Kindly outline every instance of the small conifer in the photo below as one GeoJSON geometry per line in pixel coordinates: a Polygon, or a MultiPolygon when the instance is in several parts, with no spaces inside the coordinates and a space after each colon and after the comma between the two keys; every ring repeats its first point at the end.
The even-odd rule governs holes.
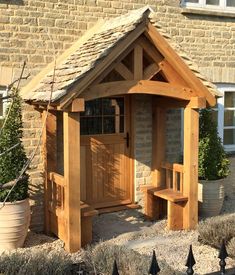
{"type": "MultiPolygon", "coordinates": [[[[8,116],[6,119],[5,125],[0,134],[0,154],[3,153],[13,146],[17,144],[17,146],[10,151],[0,156],[0,186],[13,180],[19,177],[21,171],[27,161],[26,153],[25,152],[21,141],[23,132],[22,131],[22,117],[21,113],[22,109],[22,101],[17,90],[13,89],[10,94],[12,97],[13,102],[11,108],[9,104],[5,114],[7,114],[10,107],[10,111],[8,116]]],[[[13,201],[22,200],[28,197],[28,175],[25,173],[21,180],[17,183],[15,187],[9,196],[7,201],[13,201]]],[[[0,201],[4,201],[10,189],[0,189],[0,201]]]]}
{"type": "Polygon", "coordinates": [[[208,180],[215,180],[219,179],[224,178],[229,175],[229,161],[226,156],[220,137],[218,135],[216,122],[213,120],[212,113],[212,109],[204,109],[200,111],[199,137],[199,179],[208,180]]]}

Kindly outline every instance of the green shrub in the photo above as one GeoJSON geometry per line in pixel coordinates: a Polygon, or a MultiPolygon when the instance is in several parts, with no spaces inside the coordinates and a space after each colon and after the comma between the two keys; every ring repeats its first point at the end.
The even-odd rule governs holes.
{"type": "MultiPolygon", "coordinates": [[[[6,151],[6,150],[19,143],[19,145],[10,151],[1,156],[0,157],[0,186],[4,184],[17,178],[21,170],[25,164],[27,160],[25,152],[21,141],[22,137],[22,125],[21,106],[22,102],[20,97],[18,91],[14,90],[10,93],[13,97],[13,102],[7,119],[5,125],[0,134],[0,154],[6,151]]],[[[28,195],[28,177],[25,173],[23,180],[18,183],[9,196],[8,201],[13,201],[26,199],[28,195]]],[[[4,200],[10,189],[0,189],[0,201],[4,200]]],[[[6,112],[8,114],[8,108],[6,112]]]]}
{"type": "Polygon", "coordinates": [[[203,243],[204,244],[210,245],[216,248],[220,248],[221,246],[222,240],[224,239],[227,245],[235,236],[235,214],[228,214],[230,215],[226,215],[209,218],[199,223],[198,229],[199,235],[199,241],[203,243]]]}
{"type": "Polygon", "coordinates": [[[229,161],[226,156],[223,146],[217,132],[217,128],[216,124],[213,120],[212,115],[212,109],[204,109],[200,111],[199,134],[199,176],[200,179],[209,180],[214,180],[223,178],[229,175],[229,161]]]}
{"type": "Polygon", "coordinates": [[[43,251],[35,253],[30,252],[24,253],[17,251],[13,253],[5,253],[0,256],[0,274],[9,275],[64,275],[71,274],[70,270],[72,266],[72,262],[70,258],[64,254],[54,253],[46,253],[43,251]]]}
{"type": "Polygon", "coordinates": [[[234,258],[235,258],[235,237],[233,237],[228,244],[227,250],[229,255],[234,258]]]}
{"type": "MultiPolygon", "coordinates": [[[[90,272],[94,272],[94,274],[100,274],[107,275],[111,274],[113,266],[114,259],[116,259],[120,275],[128,275],[132,274],[139,275],[147,275],[150,266],[151,260],[151,255],[143,255],[133,250],[129,249],[124,246],[113,245],[108,243],[101,243],[93,247],[88,247],[84,252],[82,258],[86,266],[90,272]]],[[[183,274],[173,270],[168,266],[166,262],[158,261],[161,269],[160,275],[165,275],[172,274],[170,275],[179,274],[183,274]]]]}

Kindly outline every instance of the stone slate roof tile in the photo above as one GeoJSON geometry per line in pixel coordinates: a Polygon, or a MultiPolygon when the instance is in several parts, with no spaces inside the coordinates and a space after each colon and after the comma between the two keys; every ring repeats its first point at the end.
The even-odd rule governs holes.
{"type": "MultiPolygon", "coordinates": [[[[149,17],[150,22],[152,23],[189,67],[211,92],[214,95],[219,96],[220,94],[216,88],[215,85],[208,81],[200,73],[198,67],[183,50],[179,45],[174,42],[174,41],[164,29],[159,22],[159,18],[154,14],[150,7],[146,6],[147,7],[132,11],[119,17],[108,20],[102,25],[98,31],[94,34],[84,43],[76,49],[56,68],[55,73],[52,98],[51,99],[52,102],[56,101],[64,96],[73,85],[82,79],[105,57],[111,52],[112,48],[131,32],[135,29],[137,25],[145,19],[146,12],[151,13],[149,17]]],[[[23,94],[23,98],[26,100],[39,101],[49,101],[51,94],[51,85],[53,81],[53,70],[47,74],[34,89],[23,94]]]]}

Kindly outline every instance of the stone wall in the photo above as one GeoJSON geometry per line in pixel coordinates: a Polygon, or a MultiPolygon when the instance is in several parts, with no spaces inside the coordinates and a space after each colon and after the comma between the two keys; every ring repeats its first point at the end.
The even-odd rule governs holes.
{"type": "MultiPolygon", "coordinates": [[[[136,9],[148,4],[156,11],[157,18],[174,40],[182,46],[187,54],[192,57],[207,77],[214,82],[235,83],[235,18],[201,15],[186,13],[179,6],[179,0],[102,0],[69,0],[65,1],[57,0],[14,0],[10,1],[2,0],[0,4],[0,70],[2,75],[4,68],[14,69],[12,79],[16,78],[19,74],[23,61],[27,61],[26,73],[30,72],[32,77],[50,62],[76,41],[84,32],[95,24],[100,18],[117,16],[126,12],[131,9],[136,9]]],[[[36,200],[32,222],[34,229],[42,230],[43,223],[42,218],[43,214],[42,199],[42,157],[38,153],[30,172],[31,176],[32,198],[36,200]]],[[[136,131],[140,136],[136,141],[136,170],[137,176],[136,183],[146,183],[151,180],[149,167],[151,167],[149,159],[151,148],[151,133],[145,137],[149,147],[141,150],[141,121],[135,120],[139,126],[136,131]]],[[[27,113],[23,114],[24,126],[24,142],[28,155],[35,148],[40,126],[40,114],[34,111],[30,106],[25,106],[27,113]]],[[[172,111],[168,114],[167,125],[169,130],[167,136],[168,143],[175,146],[174,150],[167,148],[167,160],[178,160],[178,155],[180,140],[180,131],[179,112],[172,111]],[[177,117],[179,122],[175,123],[177,117]]],[[[139,112],[136,117],[145,118],[141,110],[145,107],[150,107],[147,96],[145,102],[136,101],[139,106],[139,112]]],[[[148,121],[146,126],[150,131],[151,117],[149,111],[145,117],[148,121]]],[[[0,85],[7,84],[1,82],[0,85]]],[[[139,194],[137,190],[137,199],[139,194]]]]}
{"type": "Polygon", "coordinates": [[[134,123],[135,125],[135,130],[134,134],[135,138],[134,142],[135,172],[135,189],[136,193],[135,195],[135,199],[139,204],[143,204],[143,194],[140,190],[140,185],[148,185],[152,184],[151,170],[152,162],[152,97],[147,95],[139,95],[134,97],[135,101],[134,103],[135,109],[134,115],[135,119],[134,123]]]}
{"type": "Polygon", "coordinates": [[[38,146],[37,151],[28,171],[30,178],[30,188],[31,208],[32,212],[31,219],[31,223],[30,227],[32,230],[41,231],[43,230],[44,215],[43,206],[43,181],[44,177],[43,162],[43,154],[42,150],[41,141],[39,144],[39,138],[41,134],[41,127],[42,123],[41,118],[41,113],[35,111],[33,107],[27,104],[23,105],[23,110],[22,117],[24,130],[23,132],[24,136],[23,143],[28,157],[32,156],[38,146]]]}
{"type": "MultiPolygon", "coordinates": [[[[152,185],[152,178],[151,174],[152,166],[152,131],[153,127],[152,116],[152,96],[144,95],[139,95],[135,97],[135,104],[134,102],[135,110],[134,114],[135,118],[135,134],[134,132],[135,139],[134,143],[135,161],[135,189],[136,193],[135,199],[139,204],[143,205],[143,192],[140,191],[140,185],[152,185]]],[[[171,162],[175,162],[179,163],[181,159],[181,153],[182,149],[181,142],[181,110],[167,110],[166,133],[166,161],[171,162]]]]}

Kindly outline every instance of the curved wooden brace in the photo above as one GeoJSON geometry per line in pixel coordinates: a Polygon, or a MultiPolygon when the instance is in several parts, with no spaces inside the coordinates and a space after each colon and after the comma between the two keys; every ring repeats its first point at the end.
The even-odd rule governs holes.
{"type": "Polygon", "coordinates": [[[85,91],[80,96],[86,100],[90,100],[103,97],[108,97],[117,95],[134,94],[146,94],[157,95],[175,98],[180,99],[189,100],[193,97],[196,96],[195,92],[186,87],[178,86],[163,82],[157,81],[143,80],[138,81],[119,81],[104,83],[92,86],[85,91]]]}

